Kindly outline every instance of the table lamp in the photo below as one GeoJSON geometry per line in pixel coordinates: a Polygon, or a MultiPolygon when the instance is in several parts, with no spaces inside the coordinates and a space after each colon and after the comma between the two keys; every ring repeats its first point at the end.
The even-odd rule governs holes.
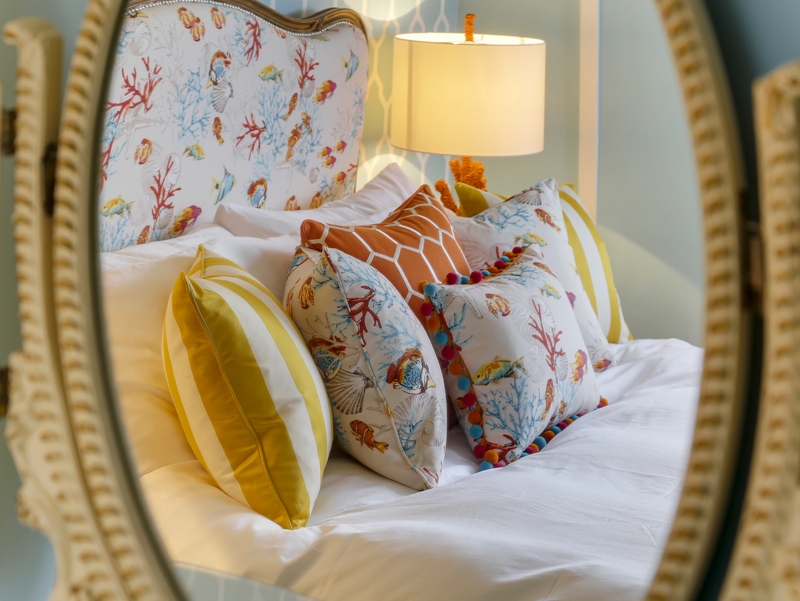
{"type": "MultiPolygon", "coordinates": [[[[450,163],[455,179],[484,190],[483,166],[468,156],[515,156],[541,152],[544,146],[545,67],[546,45],[542,40],[522,37],[473,34],[474,15],[467,15],[465,33],[413,33],[395,36],[394,48],[392,110],[390,138],[393,146],[423,153],[462,156],[462,160],[455,159],[450,163]]],[[[445,200],[450,191],[443,179],[435,184],[445,200]]]]}

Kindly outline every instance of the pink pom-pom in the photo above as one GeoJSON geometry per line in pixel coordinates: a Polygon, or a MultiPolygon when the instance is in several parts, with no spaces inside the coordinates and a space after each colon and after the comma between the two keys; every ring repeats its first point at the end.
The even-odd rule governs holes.
{"type": "Polygon", "coordinates": [[[481,282],[483,278],[483,274],[479,271],[475,271],[471,272],[470,277],[471,281],[476,284],[481,282]]]}
{"type": "Polygon", "coordinates": [[[449,285],[454,285],[459,283],[460,281],[460,275],[452,272],[451,272],[447,274],[445,279],[445,283],[449,285]]]}
{"type": "Polygon", "coordinates": [[[513,248],[512,251],[514,254],[518,254],[522,252],[523,251],[522,247],[517,246],[513,248]]]}
{"type": "Polygon", "coordinates": [[[475,404],[477,400],[475,395],[472,393],[468,393],[463,396],[462,400],[462,404],[466,407],[471,407],[475,404]]]}
{"type": "Polygon", "coordinates": [[[527,447],[525,451],[526,452],[530,454],[538,453],[539,449],[537,445],[533,444],[527,447]]]}
{"type": "Polygon", "coordinates": [[[431,315],[433,312],[434,308],[432,304],[430,303],[423,303],[420,307],[420,312],[423,316],[427,317],[431,315]]]}
{"type": "Polygon", "coordinates": [[[494,267],[500,270],[504,269],[506,267],[506,263],[504,261],[500,260],[499,260],[494,263],[494,267]]]}
{"type": "Polygon", "coordinates": [[[485,446],[483,445],[477,445],[473,448],[473,452],[474,456],[478,459],[482,459],[484,456],[487,450],[485,446]]]}
{"type": "Polygon", "coordinates": [[[455,356],[455,350],[452,346],[448,346],[443,348],[441,352],[442,358],[448,361],[452,360],[455,356]]]}
{"type": "Polygon", "coordinates": [[[557,423],[557,425],[561,430],[565,429],[569,424],[564,421],[557,423]]]}
{"type": "Polygon", "coordinates": [[[496,468],[500,468],[505,466],[504,465],[502,462],[498,462],[494,464],[495,469],[496,468]]]}

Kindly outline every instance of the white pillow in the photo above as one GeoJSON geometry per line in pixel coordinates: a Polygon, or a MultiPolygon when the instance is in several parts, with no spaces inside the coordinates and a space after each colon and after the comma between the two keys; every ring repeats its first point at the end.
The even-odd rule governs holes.
{"type": "Polygon", "coordinates": [[[288,234],[296,234],[298,238],[301,224],[308,218],[330,224],[341,225],[361,225],[379,222],[416,192],[418,187],[402,170],[397,164],[393,163],[385,168],[359,191],[349,197],[327,203],[316,209],[289,211],[269,211],[242,205],[225,204],[219,205],[214,222],[230,230],[234,235],[266,238],[288,234]]]}

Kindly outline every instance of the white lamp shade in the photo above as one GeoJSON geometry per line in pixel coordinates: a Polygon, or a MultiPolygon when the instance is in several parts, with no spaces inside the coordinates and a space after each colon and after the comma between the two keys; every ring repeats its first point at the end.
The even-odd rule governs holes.
{"type": "Polygon", "coordinates": [[[542,40],[507,36],[475,35],[475,42],[464,42],[464,34],[426,33],[395,36],[394,47],[391,134],[391,143],[397,147],[425,153],[472,156],[512,156],[540,152],[544,146],[545,67],[546,45],[542,40]]]}

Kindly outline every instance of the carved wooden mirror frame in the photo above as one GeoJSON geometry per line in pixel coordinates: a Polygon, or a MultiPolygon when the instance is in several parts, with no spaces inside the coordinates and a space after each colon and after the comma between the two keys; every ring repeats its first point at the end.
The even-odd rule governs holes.
{"type": "MultiPolygon", "coordinates": [[[[60,36],[41,19],[19,20],[5,28],[6,40],[19,48],[15,223],[23,350],[12,357],[12,400],[6,435],[24,483],[19,495],[19,517],[49,535],[56,551],[58,570],[55,595],[71,599],[183,599],[183,595],[135,488],[115,409],[102,328],[94,225],[96,161],[86,160],[96,151],[104,76],[124,4],[123,0],[90,0],[74,54],[60,127],[58,107],[60,36]],[[58,147],[54,214],[47,208],[48,171],[56,140],[58,147]]],[[[742,187],[738,140],[724,80],[704,8],[695,0],[657,0],[685,98],[699,176],[706,247],[706,354],[692,450],[676,517],[647,600],[688,599],[697,595],[719,541],[734,477],[751,343],[748,328],[751,303],[746,295],[739,199],[742,187]]],[[[800,152],[795,107],[800,94],[800,65],[794,65],[759,83],[756,94],[766,278],[764,368],[758,426],[748,490],[737,536],[721,595],[727,599],[768,598],[787,593],[800,594],[800,532],[797,485],[800,438],[800,366],[796,349],[800,347],[800,152]]]]}

